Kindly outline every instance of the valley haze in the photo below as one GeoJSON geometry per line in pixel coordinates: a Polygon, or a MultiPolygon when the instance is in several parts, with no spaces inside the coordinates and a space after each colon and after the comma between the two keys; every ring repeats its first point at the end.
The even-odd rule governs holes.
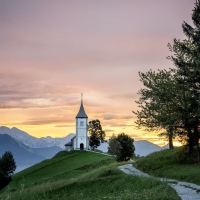
{"type": "MultiPolygon", "coordinates": [[[[1,125],[0,130],[0,156],[6,151],[11,151],[13,154],[17,164],[17,168],[16,172],[33,165],[43,160],[51,158],[57,153],[64,150],[64,145],[69,142],[70,142],[72,138],[76,135],[72,133],[63,138],[54,138],[50,137],[42,138],[37,138],[32,136],[27,133],[16,128],[9,128],[1,125]]],[[[167,146],[161,147],[150,142],[145,140],[138,141],[134,141],[135,150],[135,154],[141,156],[145,156],[153,152],[168,148],[167,146]]],[[[97,148],[100,150],[107,153],[108,144],[109,140],[108,142],[103,143],[97,148]]]]}

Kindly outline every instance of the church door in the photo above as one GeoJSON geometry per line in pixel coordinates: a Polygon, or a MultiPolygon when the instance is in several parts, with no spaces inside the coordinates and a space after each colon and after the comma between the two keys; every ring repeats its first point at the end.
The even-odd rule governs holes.
{"type": "Polygon", "coordinates": [[[80,145],[80,150],[84,150],[84,144],[82,142],[80,145]]]}

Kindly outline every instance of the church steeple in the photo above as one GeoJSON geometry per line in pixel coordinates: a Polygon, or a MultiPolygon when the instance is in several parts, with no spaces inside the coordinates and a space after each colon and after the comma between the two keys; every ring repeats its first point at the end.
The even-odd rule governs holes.
{"type": "Polygon", "coordinates": [[[77,118],[88,118],[87,114],[86,114],[84,109],[83,102],[82,98],[83,94],[81,94],[81,103],[79,111],[76,117],[77,118]]]}

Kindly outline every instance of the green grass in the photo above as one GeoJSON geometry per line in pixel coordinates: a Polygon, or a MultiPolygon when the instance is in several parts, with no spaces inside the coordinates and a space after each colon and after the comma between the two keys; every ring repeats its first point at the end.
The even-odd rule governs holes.
{"type": "Polygon", "coordinates": [[[185,181],[193,183],[200,185],[200,163],[190,164],[184,164],[182,154],[183,150],[181,146],[180,148],[176,148],[171,150],[169,149],[157,152],[152,153],[145,157],[138,159],[134,164],[134,166],[143,171],[150,174],[158,177],[162,177],[180,180],[181,181],[185,181]]]}
{"type": "Polygon", "coordinates": [[[74,200],[83,199],[81,200],[106,199],[134,199],[138,200],[149,199],[180,199],[174,190],[165,183],[159,181],[153,178],[139,177],[124,174],[117,167],[118,164],[112,157],[91,152],[83,151],[74,151],[72,152],[61,152],[51,159],[42,162],[18,173],[13,176],[13,180],[0,194],[0,199],[19,200],[62,200],[67,199],[74,200]]]}

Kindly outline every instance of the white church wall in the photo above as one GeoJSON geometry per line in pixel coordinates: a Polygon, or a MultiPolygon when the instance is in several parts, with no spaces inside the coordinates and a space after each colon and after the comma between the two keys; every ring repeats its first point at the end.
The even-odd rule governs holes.
{"type": "Polygon", "coordinates": [[[87,128],[87,118],[77,118],[76,121],[76,148],[80,149],[78,148],[80,148],[80,144],[83,143],[84,147],[84,149],[88,148],[88,143],[87,128]]]}
{"type": "Polygon", "coordinates": [[[78,124],[76,124],[78,129],[87,129],[87,118],[77,118],[76,123],[78,124]]]}
{"type": "Polygon", "coordinates": [[[76,145],[76,138],[74,138],[73,143],[73,148],[76,149],[77,148],[76,145]]]}

